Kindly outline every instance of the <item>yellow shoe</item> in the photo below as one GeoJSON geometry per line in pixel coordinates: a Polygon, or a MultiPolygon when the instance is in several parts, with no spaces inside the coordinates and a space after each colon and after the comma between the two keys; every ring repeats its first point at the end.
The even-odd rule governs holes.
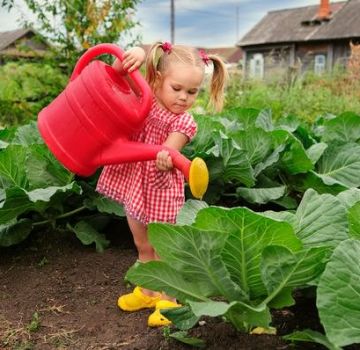
{"type": "Polygon", "coordinates": [[[160,310],[163,309],[178,307],[181,307],[181,305],[171,301],[167,300],[161,300],[156,303],[156,308],[154,312],[149,316],[148,321],[148,325],[149,327],[153,327],[166,326],[171,324],[171,321],[169,320],[160,313],[160,310]]]}
{"type": "Polygon", "coordinates": [[[152,308],[156,306],[156,304],[160,299],[160,295],[155,297],[148,296],[143,293],[140,287],[135,287],[135,288],[132,293],[120,296],[118,300],[118,304],[119,308],[125,311],[135,311],[146,308],[152,308]]]}

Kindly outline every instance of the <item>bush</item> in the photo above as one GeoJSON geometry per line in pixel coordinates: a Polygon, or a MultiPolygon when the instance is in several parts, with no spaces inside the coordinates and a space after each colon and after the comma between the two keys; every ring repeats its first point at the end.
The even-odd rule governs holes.
{"type": "Polygon", "coordinates": [[[0,67],[0,126],[7,126],[23,124],[36,119],[38,112],[47,105],[63,90],[68,78],[63,74],[59,68],[55,68],[48,64],[42,63],[34,63],[12,62],[0,67]]]}

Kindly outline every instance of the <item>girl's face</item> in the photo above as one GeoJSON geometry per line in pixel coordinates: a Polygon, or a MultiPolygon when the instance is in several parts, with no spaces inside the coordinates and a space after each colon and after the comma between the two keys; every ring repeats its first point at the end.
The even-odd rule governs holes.
{"type": "Polygon", "coordinates": [[[203,70],[199,67],[178,63],[172,63],[163,74],[157,72],[155,95],[161,105],[175,114],[183,113],[191,107],[195,101],[200,89],[201,84],[203,80],[204,74],[203,70]]]}

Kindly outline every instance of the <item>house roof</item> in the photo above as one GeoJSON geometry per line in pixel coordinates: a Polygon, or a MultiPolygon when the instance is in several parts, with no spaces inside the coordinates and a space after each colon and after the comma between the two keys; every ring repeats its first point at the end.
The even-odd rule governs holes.
{"type": "Polygon", "coordinates": [[[0,32],[0,51],[5,49],[17,40],[25,35],[30,32],[35,33],[32,29],[28,28],[20,28],[22,29],[12,30],[13,31],[0,32]]]}
{"type": "MultiPolygon", "coordinates": [[[[242,50],[239,47],[235,46],[231,46],[233,47],[229,47],[209,48],[200,47],[197,49],[203,49],[208,54],[214,54],[219,55],[222,59],[226,61],[226,63],[238,63],[241,58],[242,58],[243,54],[242,50]]],[[[152,45],[149,45],[145,44],[140,46],[147,52],[149,51],[152,45]]]]}
{"type": "Polygon", "coordinates": [[[341,2],[331,3],[331,15],[329,20],[321,21],[316,21],[319,5],[274,11],[268,12],[263,19],[259,22],[239,41],[238,46],[244,46],[279,43],[329,40],[360,37],[360,26],[358,20],[360,16],[360,0],[349,0],[341,2]]]}
{"type": "Polygon", "coordinates": [[[214,54],[218,55],[226,61],[226,63],[238,63],[241,58],[242,58],[243,54],[242,50],[238,47],[233,46],[235,47],[229,47],[209,48],[204,48],[204,49],[207,53],[208,54],[214,54]]]}

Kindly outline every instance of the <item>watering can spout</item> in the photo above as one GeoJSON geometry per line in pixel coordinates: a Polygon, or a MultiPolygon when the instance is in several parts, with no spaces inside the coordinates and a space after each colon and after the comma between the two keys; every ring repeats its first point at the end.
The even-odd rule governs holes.
{"type": "Polygon", "coordinates": [[[105,165],[142,161],[155,160],[159,151],[164,150],[168,151],[172,160],[174,167],[178,169],[183,173],[186,180],[189,184],[192,195],[196,198],[201,199],[205,193],[207,189],[209,178],[208,170],[204,161],[200,158],[195,158],[192,162],[178,151],[161,145],[154,145],[124,140],[121,139],[114,142],[101,152],[95,160],[96,164],[93,165],[97,167],[105,165]]]}

